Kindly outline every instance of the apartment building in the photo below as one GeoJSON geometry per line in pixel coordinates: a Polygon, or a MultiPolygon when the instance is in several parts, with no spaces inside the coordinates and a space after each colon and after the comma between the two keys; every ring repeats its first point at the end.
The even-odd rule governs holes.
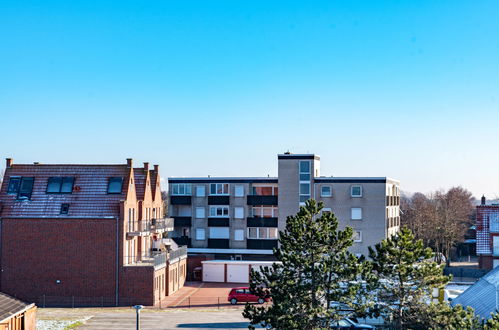
{"type": "Polygon", "coordinates": [[[476,206],[476,237],[477,241],[476,246],[477,254],[479,258],[479,267],[483,269],[491,269],[499,266],[499,205],[495,204],[487,205],[485,196],[483,196],[481,200],[481,205],[476,206]]]}
{"type": "Polygon", "coordinates": [[[312,154],[295,154],[287,153],[278,155],[278,177],[215,177],[169,178],[169,189],[170,197],[169,216],[174,217],[174,227],[173,238],[179,244],[186,244],[190,255],[206,255],[218,259],[273,260],[272,249],[278,245],[278,231],[284,229],[287,216],[296,214],[305,201],[311,198],[324,202],[326,211],[333,211],[338,218],[342,227],[351,226],[354,230],[354,245],[351,249],[352,253],[368,255],[368,247],[397,232],[400,224],[399,208],[400,200],[400,186],[398,181],[384,177],[323,177],[320,172],[320,156],[312,154]]]}
{"type": "Polygon", "coordinates": [[[168,238],[168,232],[173,231],[173,219],[163,217],[159,167],[149,168],[149,164],[134,168],[131,158],[125,164],[107,165],[14,164],[12,159],[7,159],[4,178],[0,193],[0,291],[40,305],[126,305],[135,304],[154,305],[184,285],[186,270],[186,247],[180,247],[168,238]]]}

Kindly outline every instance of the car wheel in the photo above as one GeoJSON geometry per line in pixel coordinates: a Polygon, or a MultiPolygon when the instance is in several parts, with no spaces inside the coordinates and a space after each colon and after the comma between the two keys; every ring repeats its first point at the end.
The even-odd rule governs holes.
{"type": "Polygon", "coordinates": [[[263,304],[264,303],[264,299],[263,298],[259,298],[258,301],[259,304],[263,304]]]}
{"type": "Polygon", "coordinates": [[[233,305],[237,304],[237,299],[236,298],[232,298],[230,301],[231,304],[233,305]]]}

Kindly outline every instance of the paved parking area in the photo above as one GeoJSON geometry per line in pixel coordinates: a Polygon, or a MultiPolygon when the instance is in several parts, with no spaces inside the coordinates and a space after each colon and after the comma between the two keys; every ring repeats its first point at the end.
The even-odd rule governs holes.
{"type": "MultiPolygon", "coordinates": [[[[156,312],[150,310],[141,313],[141,329],[187,329],[195,330],[204,329],[247,329],[249,322],[241,316],[241,311],[237,310],[210,311],[184,310],[171,310],[156,312]]],[[[134,310],[127,313],[105,313],[94,316],[82,326],[77,329],[134,329],[136,320],[134,310]]]]}
{"type": "Polygon", "coordinates": [[[197,282],[189,282],[180,290],[171,296],[162,301],[161,308],[169,307],[184,308],[193,308],[197,307],[210,308],[224,308],[228,307],[235,308],[242,308],[245,304],[240,304],[236,306],[232,306],[227,300],[228,294],[233,287],[248,286],[250,285],[247,283],[219,283],[197,282]]]}

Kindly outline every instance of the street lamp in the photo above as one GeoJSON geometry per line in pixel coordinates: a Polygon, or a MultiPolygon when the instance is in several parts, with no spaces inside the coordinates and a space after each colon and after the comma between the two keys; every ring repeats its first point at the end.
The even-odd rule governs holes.
{"type": "Polygon", "coordinates": [[[136,305],[132,307],[136,310],[136,330],[140,330],[140,310],[144,308],[144,306],[142,305],[136,305]]]}

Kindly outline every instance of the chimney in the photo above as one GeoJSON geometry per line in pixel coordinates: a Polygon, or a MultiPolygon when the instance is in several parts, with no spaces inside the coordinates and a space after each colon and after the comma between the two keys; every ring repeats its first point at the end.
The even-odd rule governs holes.
{"type": "Polygon", "coordinates": [[[10,168],[13,163],[13,159],[11,158],[6,158],[6,168],[10,168]]]}
{"type": "Polygon", "coordinates": [[[144,164],[144,171],[148,171],[149,169],[149,163],[147,162],[142,163],[144,164]]]}
{"type": "Polygon", "coordinates": [[[130,168],[133,166],[133,159],[131,158],[127,158],[127,167],[130,168]]]}
{"type": "Polygon", "coordinates": [[[481,198],[481,205],[484,206],[486,205],[486,197],[483,195],[481,198]]]}
{"type": "Polygon", "coordinates": [[[159,173],[159,165],[154,165],[154,170],[156,174],[159,173]]]}

